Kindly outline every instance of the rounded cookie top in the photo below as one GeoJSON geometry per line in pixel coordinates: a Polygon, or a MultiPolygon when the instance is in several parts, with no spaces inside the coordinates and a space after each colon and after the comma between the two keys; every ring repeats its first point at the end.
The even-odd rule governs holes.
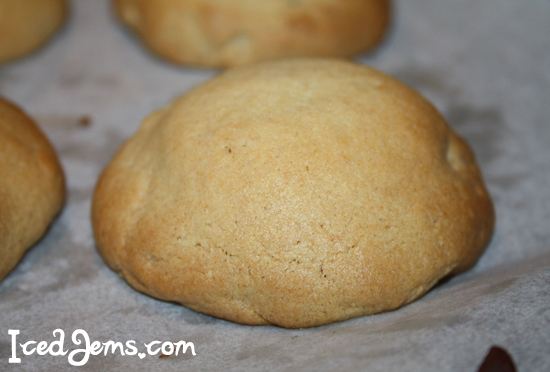
{"type": "Polygon", "coordinates": [[[93,225],[98,248],[108,264],[137,289],[157,298],[179,302],[194,310],[243,324],[274,324],[285,327],[309,327],[397,308],[419,297],[444,276],[466,270],[474,264],[491,237],[494,220],[493,208],[469,146],[450,129],[435,109],[418,94],[396,80],[367,67],[344,61],[302,59],[261,64],[231,70],[204,84],[146,118],[136,135],[124,144],[100,178],[93,201],[93,225]]]}
{"type": "Polygon", "coordinates": [[[16,265],[27,250],[42,236],[53,219],[58,213],[63,205],[65,192],[64,179],[63,173],[55,151],[46,138],[30,118],[16,106],[0,98],[0,254],[2,258],[0,262],[0,281],[4,278],[16,265]]]}
{"type": "Polygon", "coordinates": [[[390,13],[389,0],[177,0],[115,0],[116,9],[121,19],[134,30],[145,44],[154,52],[176,63],[214,67],[228,67],[261,61],[300,56],[349,57],[365,51],[375,46],[381,39],[387,27],[390,13]]]}
{"type": "Polygon", "coordinates": [[[66,17],[68,8],[66,0],[0,0],[0,63],[12,60],[21,57],[30,53],[44,44],[55,32],[63,23],[66,17]]]}

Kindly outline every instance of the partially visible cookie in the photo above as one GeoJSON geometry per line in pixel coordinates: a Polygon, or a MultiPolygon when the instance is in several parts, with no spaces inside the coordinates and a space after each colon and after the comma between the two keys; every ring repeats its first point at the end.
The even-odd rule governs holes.
{"type": "Polygon", "coordinates": [[[33,121],[22,111],[12,104],[0,98],[0,281],[4,278],[17,264],[24,254],[44,233],[54,218],[59,212],[64,202],[65,189],[63,172],[54,149],[33,121]]]}
{"type": "Polygon", "coordinates": [[[350,57],[374,47],[382,38],[388,24],[390,10],[388,0],[201,0],[115,0],[116,10],[121,19],[134,30],[145,44],[157,54],[177,63],[201,66],[226,67],[282,58],[300,56],[350,57]]]}
{"type": "Polygon", "coordinates": [[[93,224],[97,245],[106,262],[135,288],[157,298],[178,302],[192,309],[243,324],[274,324],[285,327],[309,327],[398,308],[418,298],[446,275],[459,273],[473,266],[491,237],[495,214],[473,154],[466,142],[452,131],[434,107],[414,91],[394,79],[372,69],[346,61],[301,59],[252,65],[227,71],[146,118],[138,132],[120,149],[99,180],[93,199],[93,224]]]}
{"type": "Polygon", "coordinates": [[[63,23],[66,17],[68,6],[66,0],[0,0],[0,63],[12,60],[28,54],[40,47],[54,34],[63,23]]]}

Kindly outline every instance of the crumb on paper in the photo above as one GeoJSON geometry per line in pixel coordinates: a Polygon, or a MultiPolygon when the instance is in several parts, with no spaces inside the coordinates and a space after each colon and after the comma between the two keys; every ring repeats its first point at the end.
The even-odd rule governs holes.
{"type": "Polygon", "coordinates": [[[91,126],[92,121],[90,116],[88,115],[83,115],[78,121],[78,125],[81,127],[87,127],[91,126]]]}
{"type": "MultiPolygon", "coordinates": [[[[162,354],[159,356],[159,360],[161,358],[167,358],[175,354],[176,355],[178,355],[181,350],[183,349],[183,345],[179,345],[174,351],[174,353],[170,354],[162,354]]],[[[185,352],[182,352],[182,356],[184,354],[185,352]]]]}

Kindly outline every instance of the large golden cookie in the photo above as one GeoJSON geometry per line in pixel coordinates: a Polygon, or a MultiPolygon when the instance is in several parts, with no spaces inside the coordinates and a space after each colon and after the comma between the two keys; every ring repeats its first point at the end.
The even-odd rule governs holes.
{"type": "Polygon", "coordinates": [[[387,27],[390,12],[388,0],[115,0],[116,9],[121,19],[132,28],[152,51],[174,62],[201,66],[222,67],[240,65],[260,61],[295,56],[349,57],[370,49],[380,41],[387,27]]]}
{"type": "Polygon", "coordinates": [[[160,299],[179,302],[194,310],[244,324],[274,324],[285,327],[308,327],[398,308],[422,295],[443,277],[466,270],[475,263],[491,237],[494,221],[493,207],[469,146],[450,129],[438,112],[417,93],[396,80],[367,67],[344,61],[307,59],[267,63],[231,70],[208,82],[146,118],[138,133],[121,148],[98,181],[93,204],[93,222],[98,248],[108,264],[137,289],[160,299]]]}
{"type": "Polygon", "coordinates": [[[54,149],[32,120],[18,108],[0,98],[0,281],[4,278],[16,265],[24,254],[44,233],[63,205],[65,192],[63,172],[54,149]]]}
{"type": "Polygon", "coordinates": [[[0,0],[0,63],[21,57],[30,53],[44,44],[55,32],[62,25],[67,13],[67,4],[66,0],[0,0]]]}

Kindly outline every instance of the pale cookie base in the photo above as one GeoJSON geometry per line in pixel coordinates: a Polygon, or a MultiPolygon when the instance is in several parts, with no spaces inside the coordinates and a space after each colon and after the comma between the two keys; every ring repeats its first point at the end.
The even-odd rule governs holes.
{"type": "Polygon", "coordinates": [[[259,61],[302,56],[349,57],[370,49],[380,41],[388,25],[390,9],[388,0],[270,0],[254,1],[232,0],[115,0],[116,9],[120,18],[136,32],[141,39],[152,51],[176,63],[214,67],[224,67],[247,64],[259,61]]]}
{"type": "Polygon", "coordinates": [[[64,201],[65,190],[63,173],[55,151],[33,121],[18,108],[0,98],[0,258],[0,281],[4,278],[16,265],[27,250],[43,235],[55,216],[59,213],[64,201]]]}
{"type": "Polygon", "coordinates": [[[395,309],[418,298],[444,276],[466,270],[475,263],[491,237],[494,223],[493,207],[469,146],[450,129],[435,109],[418,94],[396,80],[364,66],[337,60],[305,60],[261,64],[229,71],[203,85],[149,116],[137,133],[119,151],[100,178],[93,201],[93,226],[98,247],[107,263],[137,289],[160,299],[179,302],[194,310],[243,324],[273,324],[291,328],[316,326],[368,314],[395,309]]]}

